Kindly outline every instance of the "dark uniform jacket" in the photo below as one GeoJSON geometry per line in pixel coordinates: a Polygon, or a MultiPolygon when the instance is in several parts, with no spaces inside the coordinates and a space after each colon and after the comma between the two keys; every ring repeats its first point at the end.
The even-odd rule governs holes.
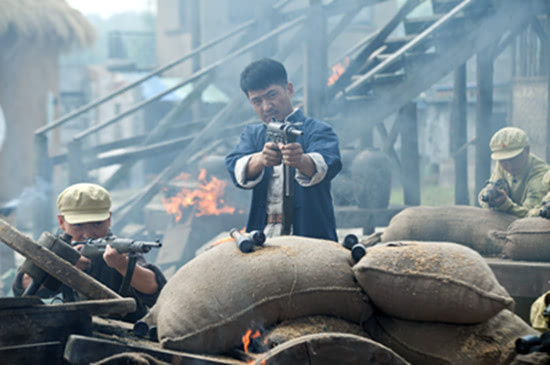
{"type": "MultiPolygon", "coordinates": [[[[302,186],[296,183],[294,193],[293,234],[303,236],[326,239],[337,241],[335,220],[331,194],[331,181],[342,168],[337,136],[331,127],[326,123],[306,117],[299,109],[289,117],[288,121],[292,123],[300,122],[304,124],[299,128],[305,133],[297,139],[305,153],[317,152],[323,157],[328,169],[325,177],[320,183],[307,187],[302,186]]],[[[235,177],[235,164],[242,157],[260,152],[267,141],[267,126],[263,123],[246,126],[240,137],[240,141],[231,153],[225,159],[226,166],[235,185],[241,188],[235,177]]],[[[264,230],[267,219],[266,213],[268,186],[273,168],[267,167],[261,182],[254,186],[246,230],[264,230]]]]}

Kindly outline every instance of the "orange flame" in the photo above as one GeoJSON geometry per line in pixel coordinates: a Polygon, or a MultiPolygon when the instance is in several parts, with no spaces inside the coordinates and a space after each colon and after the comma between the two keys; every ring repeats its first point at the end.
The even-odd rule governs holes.
{"type": "MultiPolygon", "coordinates": [[[[251,339],[255,339],[261,337],[261,333],[259,330],[253,331],[252,329],[248,329],[245,334],[242,338],[243,348],[245,353],[248,353],[248,349],[251,341],[251,339]]],[[[262,362],[262,364],[265,364],[265,358],[262,362]]],[[[248,364],[254,363],[254,361],[250,362],[249,360],[248,364]]]]}
{"type": "Polygon", "coordinates": [[[331,67],[332,72],[331,76],[330,76],[327,84],[330,86],[334,84],[345,71],[346,69],[349,65],[349,58],[347,57],[343,60],[343,64],[341,61],[337,63],[331,67]]]}
{"type": "MultiPolygon", "coordinates": [[[[210,247],[214,247],[221,244],[232,241],[234,241],[234,239],[230,236],[231,237],[224,238],[217,241],[211,244],[210,247]]],[[[241,233],[245,233],[246,227],[243,227],[240,231],[241,233]]]]}
{"type": "MultiPolygon", "coordinates": [[[[235,210],[235,207],[226,206],[222,198],[226,187],[226,181],[218,179],[212,175],[211,181],[206,180],[206,169],[201,169],[198,177],[199,183],[199,189],[192,190],[184,188],[175,196],[161,199],[167,213],[174,215],[177,223],[182,217],[182,208],[195,205],[199,211],[194,216],[211,215],[219,215],[224,213],[233,214],[235,210]],[[217,207],[219,203],[222,207],[217,207]]],[[[182,174],[176,179],[187,179],[189,174],[182,174]]]]}

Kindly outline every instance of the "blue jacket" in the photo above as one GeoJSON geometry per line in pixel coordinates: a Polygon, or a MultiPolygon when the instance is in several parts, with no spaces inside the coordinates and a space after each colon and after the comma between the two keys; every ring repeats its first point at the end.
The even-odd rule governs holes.
{"type": "MultiPolygon", "coordinates": [[[[301,122],[304,135],[298,138],[297,143],[301,144],[304,153],[316,152],[322,155],[328,167],[327,176],[319,183],[309,187],[303,187],[295,181],[293,223],[293,235],[327,239],[337,241],[335,220],[331,194],[331,181],[342,168],[337,136],[331,127],[326,123],[304,116],[302,112],[298,110],[288,120],[293,123],[301,122]]],[[[267,126],[263,123],[246,126],[240,137],[240,141],[234,149],[225,159],[225,164],[234,183],[237,187],[243,188],[237,183],[234,172],[236,162],[242,157],[255,153],[260,152],[267,141],[267,126]]],[[[268,166],[265,170],[263,178],[253,189],[252,199],[247,224],[247,231],[258,230],[263,230],[267,220],[266,214],[267,194],[272,168],[268,166]]]]}

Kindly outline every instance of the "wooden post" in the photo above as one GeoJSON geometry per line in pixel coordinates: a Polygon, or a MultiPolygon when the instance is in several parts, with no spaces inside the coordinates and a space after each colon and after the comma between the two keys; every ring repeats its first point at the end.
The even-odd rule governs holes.
{"type": "Polygon", "coordinates": [[[322,118],[326,99],[326,91],[328,79],[328,63],[326,35],[326,20],[322,3],[320,0],[309,0],[309,19],[306,26],[307,36],[305,54],[305,88],[304,92],[305,100],[305,112],[308,116],[316,118],[322,118]]]}
{"type": "Polygon", "coordinates": [[[544,50],[545,60],[544,59],[545,67],[545,72],[547,79],[547,98],[546,121],[546,161],[550,161],[550,36],[548,36],[550,33],[550,24],[547,20],[546,25],[546,30],[545,34],[547,35],[545,41],[541,44],[544,50]]]}
{"type": "Polygon", "coordinates": [[[82,141],[70,141],[67,146],[68,150],[67,157],[69,173],[69,184],[73,184],[84,181],[86,180],[87,176],[84,166],[83,156],[82,149],[82,141]]]}
{"type": "MultiPolygon", "coordinates": [[[[201,45],[201,39],[202,35],[201,28],[201,21],[200,0],[191,0],[190,3],[191,25],[191,49],[198,49],[201,45]]],[[[199,120],[201,116],[200,111],[201,103],[201,99],[199,96],[198,101],[192,104],[192,112],[193,120],[199,120]]],[[[193,74],[197,72],[201,69],[201,53],[197,53],[192,59],[192,72],[193,74]]]]}
{"type": "Polygon", "coordinates": [[[455,204],[460,205],[469,205],[467,157],[468,148],[462,148],[460,152],[457,150],[467,143],[467,105],[466,82],[466,64],[463,64],[454,71],[454,91],[451,118],[451,152],[454,157],[455,191],[455,204]]]}
{"type": "MultiPolygon", "coordinates": [[[[491,120],[493,108],[493,75],[494,71],[492,53],[489,48],[477,54],[477,94],[476,117],[476,153],[475,176],[475,188],[476,196],[486,184],[486,181],[490,175],[491,164],[489,143],[491,136],[490,120],[491,120]]],[[[479,204],[476,197],[475,204],[479,204]]]]}
{"type": "MultiPolygon", "coordinates": [[[[257,22],[256,29],[256,37],[266,34],[272,30],[274,25],[274,18],[272,1],[266,0],[254,0],[255,12],[255,17],[257,22]]],[[[258,59],[266,57],[270,57],[274,55],[276,51],[276,39],[270,39],[261,43],[254,51],[254,55],[255,59],[258,59]]]]}
{"type": "Polygon", "coordinates": [[[420,205],[421,199],[419,163],[418,138],[417,125],[417,110],[416,103],[411,101],[401,108],[399,112],[399,116],[401,143],[401,154],[402,182],[404,193],[404,201],[405,205],[420,205]]]}

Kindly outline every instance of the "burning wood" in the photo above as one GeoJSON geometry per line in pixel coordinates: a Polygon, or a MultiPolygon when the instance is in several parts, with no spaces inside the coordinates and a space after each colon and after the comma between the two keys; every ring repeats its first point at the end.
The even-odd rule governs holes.
{"type": "MultiPolygon", "coordinates": [[[[169,214],[175,215],[175,222],[179,222],[183,215],[183,209],[190,206],[194,206],[197,211],[194,216],[198,217],[205,215],[218,215],[226,213],[231,214],[235,213],[235,208],[225,204],[223,197],[227,182],[219,179],[214,176],[208,181],[205,169],[201,169],[198,178],[200,188],[192,190],[185,187],[174,196],[161,199],[165,209],[169,214]]],[[[179,178],[185,180],[189,179],[190,174],[181,174],[179,178]]]]}
{"type": "Polygon", "coordinates": [[[331,67],[332,73],[330,77],[329,78],[327,85],[330,86],[334,84],[345,71],[348,66],[349,66],[349,58],[345,57],[343,61],[337,63],[331,67]]]}

